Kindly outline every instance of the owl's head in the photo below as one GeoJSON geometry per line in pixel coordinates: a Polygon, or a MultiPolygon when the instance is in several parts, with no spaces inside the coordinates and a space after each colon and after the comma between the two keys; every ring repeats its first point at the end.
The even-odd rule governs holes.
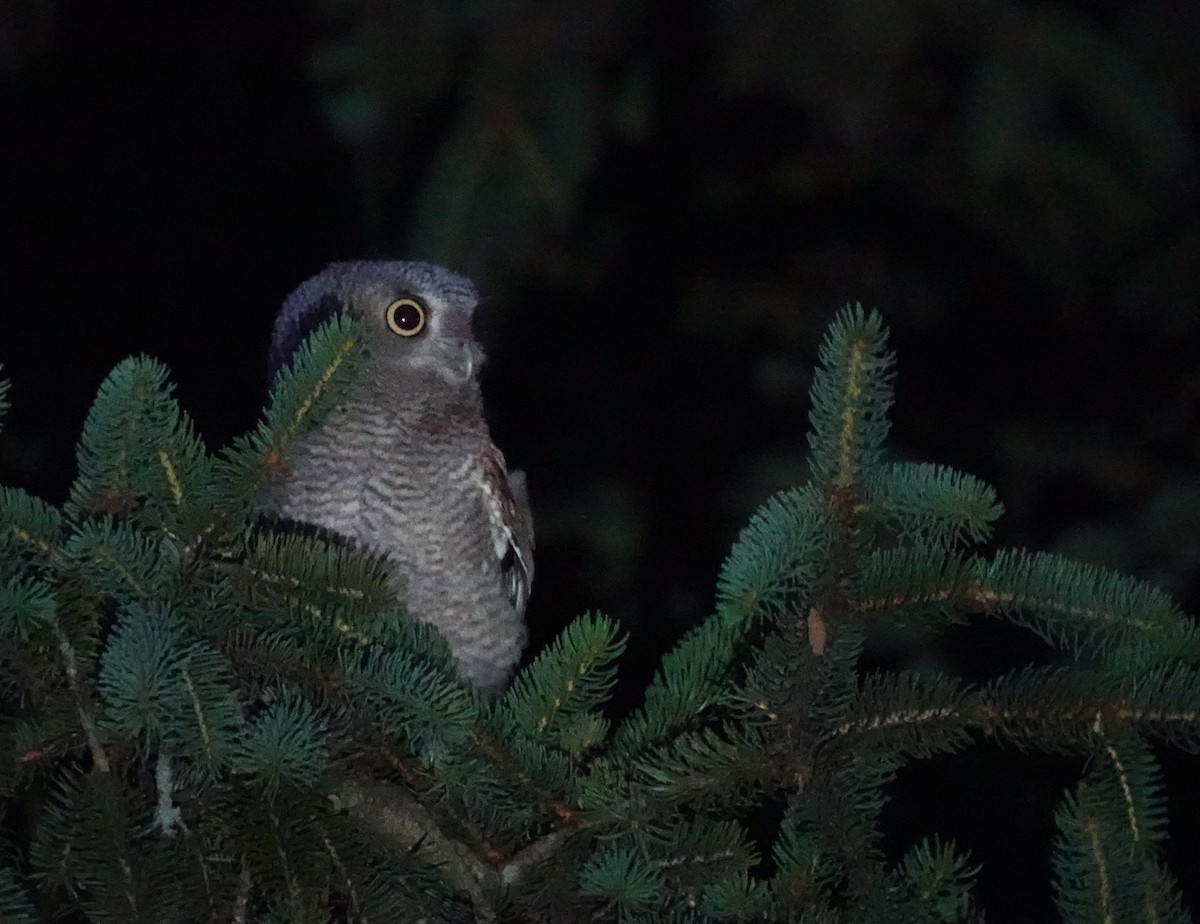
{"type": "Polygon", "coordinates": [[[431,263],[394,261],[335,262],[297,288],[284,302],[275,322],[269,360],[272,380],[280,368],[288,364],[299,345],[322,323],[342,311],[359,321],[369,332],[372,357],[385,374],[415,373],[438,376],[452,386],[472,382],[483,359],[482,349],[472,338],[471,319],[479,297],[471,281],[431,263]]]}

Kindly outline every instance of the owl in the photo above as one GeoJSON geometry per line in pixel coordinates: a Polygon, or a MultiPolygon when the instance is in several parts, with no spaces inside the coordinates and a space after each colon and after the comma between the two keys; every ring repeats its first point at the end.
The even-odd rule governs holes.
{"type": "Polygon", "coordinates": [[[470,280],[427,262],[336,262],[298,287],[284,302],[274,325],[269,363],[272,374],[288,364],[304,339],[329,316],[343,311],[360,322],[369,339],[368,363],[346,399],[296,447],[281,480],[268,491],[267,510],[276,516],[324,528],[384,557],[402,584],[409,614],[434,626],[449,643],[464,679],[489,694],[506,688],[525,643],[524,615],[533,577],[533,528],[524,474],[508,471],[504,456],[492,441],[484,417],[478,374],[485,356],[470,327],[479,296],[470,280]]]}

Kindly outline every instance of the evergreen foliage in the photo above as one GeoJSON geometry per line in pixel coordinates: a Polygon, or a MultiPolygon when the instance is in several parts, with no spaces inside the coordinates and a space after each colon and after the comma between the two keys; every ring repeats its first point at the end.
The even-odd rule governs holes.
{"type": "Polygon", "coordinates": [[[991,738],[1027,749],[1088,755],[1087,771],[1057,812],[1053,889],[1065,921],[1187,921],[1174,881],[1161,860],[1167,806],[1152,742],[1200,752],[1200,632],[1164,593],[1118,574],[1023,550],[978,551],[1001,507],[987,484],[942,467],[886,459],[892,364],[880,315],[847,307],[829,329],[812,389],[811,483],[769,499],[739,536],[719,576],[715,610],[668,654],[634,714],[616,719],[605,710],[625,642],[616,623],[601,615],[580,616],[528,665],[505,695],[487,700],[459,683],[443,640],[405,615],[402,596],[379,561],[337,539],[259,520],[254,499],[285,466],[296,437],[336,403],[357,369],[362,337],[339,317],[317,331],[278,380],[259,428],[223,453],[210,456],[173,400],[165,369],[143,357],[122,362],[103,384],[80,439],[78,479],[62,512],[13,488],[0,490],[0,786],[7,805],[26,814],[0,864],[0,920],[35,921],[74,911],[88,921],[640,921],[949,922],[978,920],[970,855],[934,833],[889,862],[880,819],[889,783],[904,764],[991,738]],[[1026,629],[1063,653],[1055,666],[1019,667],[980,686],[942,673],[863,671],[864,648],[881,628],[930,633],[985,615],[1026,629]]]}

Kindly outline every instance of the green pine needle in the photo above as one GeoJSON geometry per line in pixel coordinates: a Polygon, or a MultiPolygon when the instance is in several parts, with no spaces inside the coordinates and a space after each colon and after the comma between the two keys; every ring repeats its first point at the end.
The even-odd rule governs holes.
{"type": "Polygon", "coordinates": [[[525,732],[551,746],[566,750],[565,732],[572,731],[576,736],[575,723],[579,717],[595,712],[602,706],[615,679],[615,662],[624,649],[626,639],[617,637],[617,625],[602,615],[587,614],[571,622],[553,643],[546,647],[518,677],[499,705],[525,732]]]}
{"type": "Polygon", "coordinates": [[[25,890],[18,880],[15,871],[7,867],[0,867],[0,920],[8,924],[37,924],[41,919],[25,890]]]}
{"type": "Polygon", "coordinates": [[[64,558],[97,594],[118,601],[148,600],[166,594],[172,578],[177,578],[181,570],[177,546],[163,537],[144,530],[137,530],[127,523],[107,520],[84,521],[64,547],[64,558]]]}
{"type": "Polygon", "coordinates": [[[920,621],[934,624],[964,621],[960,613],[975,584],[978,566],[974,559],[966,559],[950,550],[922,545],[872,551],[857,579],[855,615],[875,623],[891,624],[902,620],[906,623],[920,621]]]}
{"type": "Polygon", "coordinates": [[[91,515],[135,516],[148,525],[175,529],[194,516],[203,517],[208,500],[209,459],[203,446],[173,398],[168,369],[148,357],[132,357],[119,364],[102,383],[86,419],[78,450],[78,474],[65,509],[74,519],[91,515]]]}
{"type": "Polygon", "coordinates": [[[369,632],[373,620],[396,602],[400,592],[382,557],[370,555],[335,538],[297,534],[255,532],[250,536],[239,572],[242,589],[249,599],[262,605],[269,598],[277,598],[291,609],[303,611],[345,631],[369,632]]]}
{"type": "Polygon", "coordinates": [[[874,674],[864,679],[860,696],[855,700],[850,718],[836,730],[839,736],[852,736],[856,742],[871,748],[883,748],[890,754],[924,758],[960,750],[971,743],[970,729],[974,726],[977,714],[975,701],[957,678],[903,671],[898,673],[874,674]]]}
{"type": "Polygon", "coordinates": [[[1200,669],[1183,666],[1149,668],[1137,674],[1122,678],[1120,695],[1115,704],[1105,710],[1109,723],[1128,723],[1149,738],[1166,741],[1188,753],[1200,754],[1200,669]]]}
{"type": "Polygon", "coordinates": [[[184,920],[182,904],[195,902],[197,884],[181,873],[168,843],[144,835],[152,829],[149,807],[128,799],[114,773],[90,773],[81,777],[63,772],[50,782],[49,795],[30,851],[32,864],[47,885],[77,898],[89,921],[151,921],[184,920]]]}
{"type": "Polygon", "coordinates": [[[940,465],[917,463],[894,463],[880,467],[868,481],[865,492],[873,513],[892,528],[902,539],[943,547],[958,546],[985,541],[991,534],[993,522],[1004,512],[993,488],[977,478],[940,465]]]}
{"type": "Polygon", "coordinates": [[[632,847],[615,845],[601,848],[583,867],[580,877],[580,890],[583,895],[615,905],[623,914],[632,915],[649,912],[665,895],[665,884],[660,874],[641,852],[632,847]]]}
{"type": "Polygon", "coordinates": [[[648,856],[658,864],[668,879],[673,880],[689,892],[697,891],[717,878],[745,872],[759,863],[758,853],[743,825],[734,820],[709,818],[704,816],[676,816],[666,826],[650,828],[642,839],[648,856]]]}
{"type": "Polygon", "coordinates": [[[155,744],[165,737],[181,716],[185,707],[180,671],[187,657],[186,644],[180,637],[173,620],[165,609],[134,604],[126,608],[117,622],[102,660],[98,686],[105,705],[106,726],[115,734],[134,739],[144,736],[155,744]]]}
{"type": "Polygon", "coordinates": [[[718,581],[718,610],[720,617],[733,625],[746,626],[761,618],[777,619],[790,612],[798,594],[813,586],[826,564],[826,547],[831,523],[826,506],[815,490],[808,487],[779,492],[759,509],[739,535],[722,568],[718,581]]]}
{"type": "Polygon", "coordinates": [[[804,823],[795,812],[787,811],[785,815],[771,854],[777,870],[770,884],[777,901],[787,909],[798,912],[827,905],[839,878],[839,868],[833,855],[822,852],[810,825],[804,823]]]}
{"type": "Polygon", "coordinates": [[[719,730],[705,729],[677,735],[669,744],[660,746],[636,764],[637,777],[649,794],[673,806],[682,803],[703,803],[744,804],[749,796],[774,787],[776,769],[764,759],[767,737],[757,726],[726,723],[719,730]]]}
{"type": "Polygon", "coordinates": [[[579,715],[563,723],[558,735],[557,746],[566,753],[576,760],[580,760],[586,755],[590,754],[602,744],[609,735],[611,724],[604,716],[594,712],[588,712],[579,715]]]}
{"type": "Polygon", "coordinates": [[[772,914],[773,908],[771,892],[768,883],[744,873],[724,876],[706,885],[703,889],[699,908],[706,919],[718,922],[739,922],[753,920],[779,920],[772,914]]]}
{"type": "Polygon", "coordinates": [[[745,625],[732,625],[718,614],[687,634],[672,651],[663,658],[661,670],[647,690],[642,708],[620,724],[614,733],[611,744],[614,753],[633,755],[668,739],[681,727],[691,724],[709,710],[721,704],[730,705],[735,701],[729,675],[733,652],[745,632],[745,625]]]}
{"type": "Polygon", "coordinates": [[[227,504],[250,504],[270,482],[286,471],[288,456],[298,440],[328,416],[346,395],[360,368],[366,349],[366,338],[355,322],[342,313],[321,324],[297,349],[290,366],[281,370],[272,386],[269,403],[262,420],[251,434],[238,440],[224,452],[217,465],[227,504]]]}
{"type": "Polygon", "coordinates": [[[970,892],[980,871],[979,866],[969,866],[969,856],[957,852],[952,843],[944,844],[936,837],[921,841],[905,854],[896,870],[903,889],[911,895],[915,907],[923,913],[922,920],[952,924],[963,920],[971,907],[970,892]]]}
{"type": "Polygon", "coordinates": [[[56,604],[52,589],[44,583],[26,578],[12,578],[0,585],[0,638],[10,645],[14,642],[27,643],[31,637],[55,618],[56,604]]]}
{"type": "Polygon", "coordinates": [[[345,648],[340,659],[340,670],[348,680],[351,688],[350,707],[387,736],[401,743],[425,759],[434,759],[464,739],[478,720],[478,701],[455,676],[450,665],[443,660],[431,662],[410,651],[392,651],[375,648],[365,651],[345,648]]]}
{"type": "Polygon", "coordinates": [[[722,568],[718,586],[718,612],[687,634],[663,660],[661,671],[647,691],[643,708],[617,727],[612,743],[615,750],[631,753],[668,739],[676,729],[695,720],[700,714],[718,704],[732,702],[729,672],[745,637],[760,619],[778,620],[792,614],[799,598],[812,586],[825,563],[825,539],[829,530],[829,517],[817,493],[810,488],[783,491],[764,504],[741,533],[722,568]]]}
{"type": "Polygon", "coordinates": [[[1053,752],[1074,751],[1094,746],[1098,736],[1113,736],[1133,733],[1168,742],[1191,753],[1200,753],[1200,671],[1194,668],[1177,666],[1152,668],[1138,675],[1124,676],[1100,669],[1033,667],[1022,668],[991,681],[980,694],[979,717],[984,731],[1001,736],[1021,747],[1053,752]]]}
{"type": "Polygon", "coordinates": [[[273,799],[282,787],[306,789],[312,787],[327,769],[330,756],[329,730],[325,721],[307,700],[297,696],[285,696],[270,703],[262,713],[246,726],[231,755],[230,766],[234,771],[254,777],[268,799],[273,799]]]}
{"type": "Polygon", "coordinates": [[[58,510],[45,502],[19,489],[0,486],[0,554],[8,554],[43,561],[59,540],[62,518],[58,510]]]}
{"type": "Polygon", "coordinates": [[[333,408],[352,380],[358,362],[363,355],[365,338],[355,323],[347,315],[337,315],[324,323],[298,348],[289,366],[279,372],[272,386],[265,422],[274,449],[282,449],[288,446],[302,433],[318,425],[325,415],[333,408]]]}
{"type": "Polygon", "coordinates": [[[101,661],[98,687],[105,706],[104,727],[109,733],[175,754],[188,754],[209,763],[219,763],[228,755],[232,738],[242,724],[241,712],[231,690],[232,674],[223,658],[205,645],[189,639],[175,614],[165,606],[132,604],[122,611],[101,661]]]}
{"type": "Polygon", "coordinates": [[[874,472],[882,457],[882,447],[889,429],[887,415],[892,402],[893,355],[886,348],[886,331],[878,311],[864,312],[861,306],[846,306],[834,319],[819,350],[820,366],[815,375],[811,389],[810,465],[816,484],[824,490],[845,490],[860,484],[874,472]]]}
{"type": "Polygon", "coordinates": [[[1186,922],[1176,888],[1157,863],[1157,847],[1165,836],[1166,820],[1160,774],[1151,752],[1133,738],[1122,738],[1103,742],[1085,779],[1066,799],[1055,814],[1059,832],[1054,851],[1055,899],[1066,922],[1155,920],[1186,922]]]}
{"type": "MultiPolygon", "coordinates": [[[[1052,644],[1087,659],[1130,658],[1140,645],[1148,660],[1183,658],[1194,663],[1200,661],[1200,631],[1165,593],[1151,585],[1104,568],[1073,562],[1053,554],[1006,550],[978,567],[978,586],[969,594],[976,606],[1030,629],[1052,644]]],[[[1132,663],[1143,666],[1136,655],[1132,663]]]]}

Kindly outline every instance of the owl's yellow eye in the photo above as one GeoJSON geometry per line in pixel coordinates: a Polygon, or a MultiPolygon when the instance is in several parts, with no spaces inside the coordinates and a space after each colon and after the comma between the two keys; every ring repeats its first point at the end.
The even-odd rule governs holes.
{"type": "Polygon", "coordinates": [[[413,296],[405,296],[395,300],[387,307],[385,315],[386,321],[390,329],[396,334],[406,337],[412,337],[422,332],[426,325],[426,310],[424,304],[413,296]]]}

